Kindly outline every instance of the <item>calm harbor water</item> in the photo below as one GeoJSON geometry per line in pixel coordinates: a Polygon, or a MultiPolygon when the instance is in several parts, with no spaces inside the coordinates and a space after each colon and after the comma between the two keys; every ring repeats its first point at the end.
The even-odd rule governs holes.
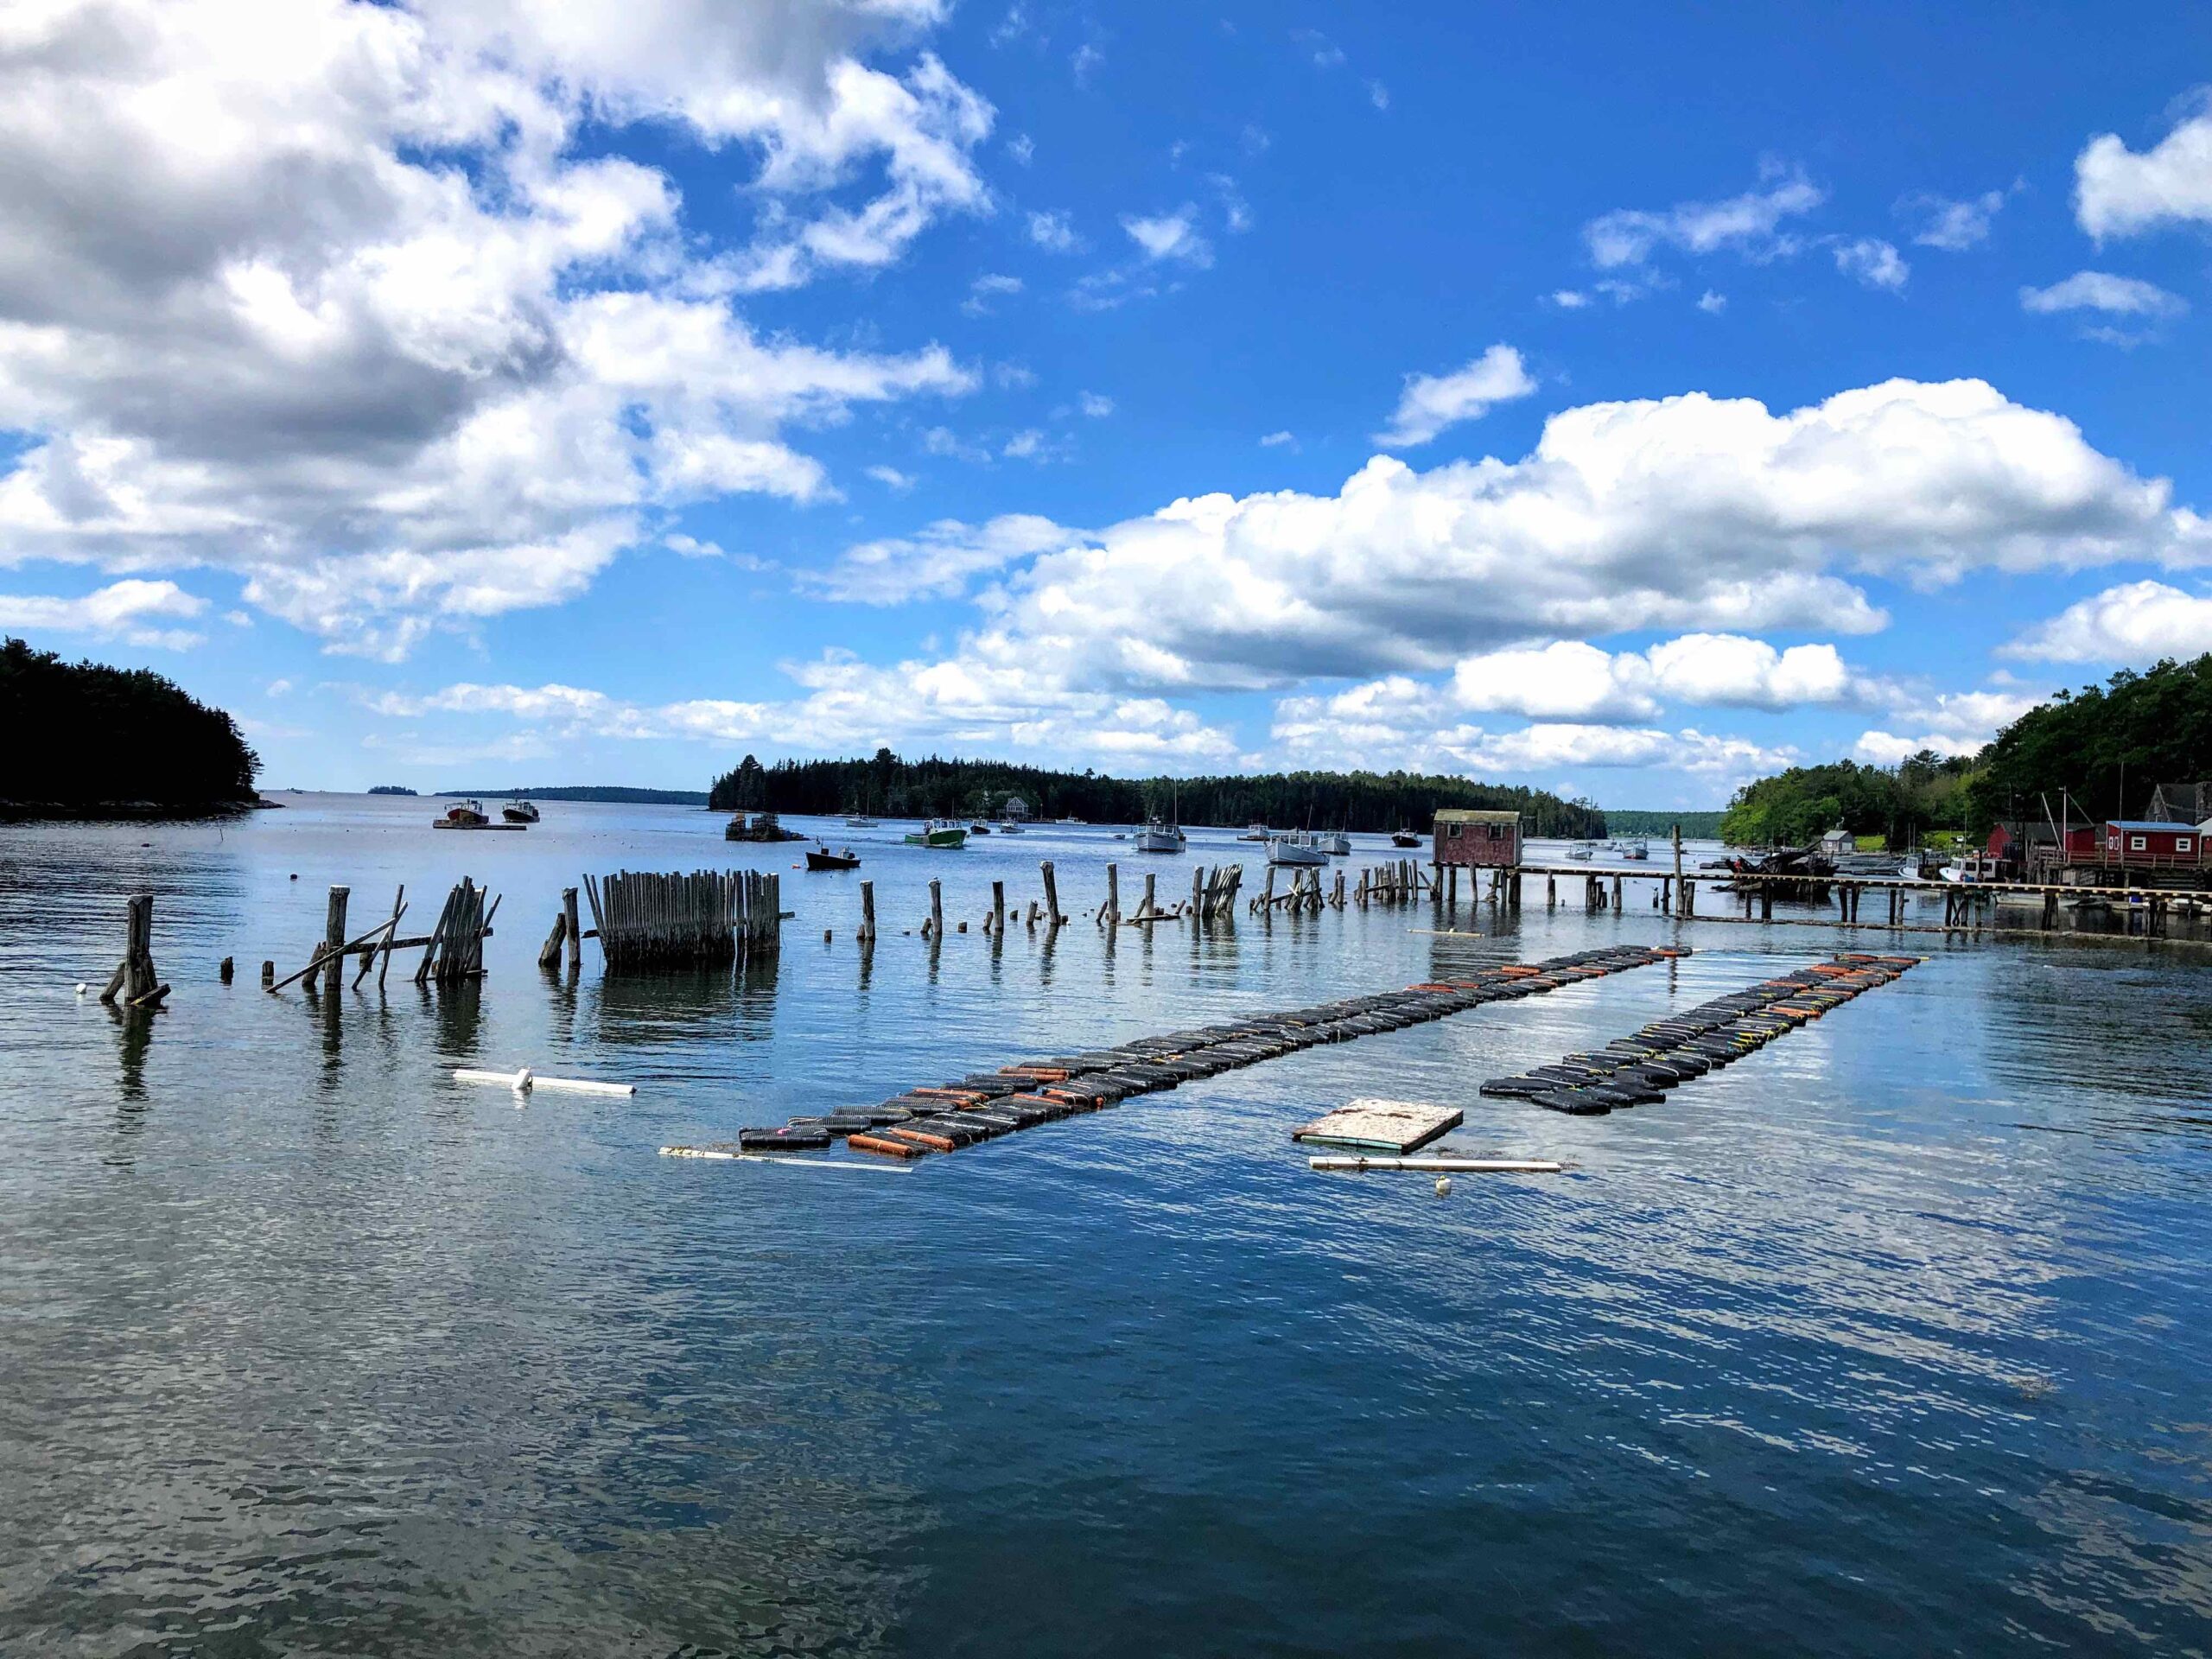
{"type": "Polygon", "coordinates": [[[1040,828],[935,855],[837,826],[876,883],[882,937],[868,961],[852,944],[858,877],[791,872],[797,849],[730,847],[706,812],[553,804],[527,835],[434,836],[431,801],[308,796],[241,824],[0,828],[0,1652],[33,1654],[1072,1654],[2094,1650],[2212,1649],[2211,955],[2180,944],[1910,938],[1928,965],[1657,1106],[1586,1120],[1477,1097],[1475,1085],[1838,949],[1829,929],[1691,924],[1692,958],[1249,1068],[912,1168],[849,1174],[660,1159],[654,1149],[1023,1058],[1426,978],[1459,966],[1670,935],[1650,911],[1461,912],[1450,936],[1427,906],[1105,938],[1090,925],[1108,857],[1182,895],[1192,861],[1261,858],[1227,831],[1195,831],[1187,858],[1142,860],[1102,829],[1040,828]],[[785,870],[786,948],[772,966],[613,982],[535,969],[559,890],[582,873],[743,864],[785,870]],[[306,962],[331,882],[350,883],[358,931],[407,883],[412,931],[464,873],[505,895],[481,988],[264,996],[257,964],[306,962]],[[1458,1147],[1572,1160],[1567,1177],[1459,1182],[1313,1175],[1287,1131],[1319,1110],[1371,1092],[1465,1104],[1458,1147]],[[121,953],[123,896],[150,887],[168,1012],[130,1019],[75,996],[121,953]],[[929,876],[973,926],[995,875],[1026,905],[1053,857],[1071,929],[922,941],[929,876]],[[518,1065],[639,1084],[632,1102],[455,1087],[451,1066],[518,1065]]]}

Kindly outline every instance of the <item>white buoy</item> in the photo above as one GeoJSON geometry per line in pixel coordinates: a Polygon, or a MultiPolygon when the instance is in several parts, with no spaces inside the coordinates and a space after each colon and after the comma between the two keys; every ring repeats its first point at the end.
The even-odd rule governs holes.
{"type": "Polygon", "coordinates": [[[75,995],[81,997],[88,994],[89,988],[87,983],[79,981],[75,987],[75,995]]]}
{"type": "Polygon", "coordinates": [[[524,1066],[516,1073],[511,1086],[518,1092],[528,1092],[533,1085],[533,1073],[530,1068],[524,1066]]]}
{"type": "Polygon", "coordinates": [[[1440,1175],[1435,1183],[1435,1194],[1440,1198],[1448,1197],[1453,1186],[1448,1175],[1440,1175]]]}

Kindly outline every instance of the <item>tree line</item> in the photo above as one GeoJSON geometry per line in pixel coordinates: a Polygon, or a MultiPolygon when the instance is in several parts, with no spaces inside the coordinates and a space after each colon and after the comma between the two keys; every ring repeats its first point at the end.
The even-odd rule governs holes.
{"type": "Polygon", "coordinates": [[[7,760],[0,779],[0,794],[11,803],[80,810],[137,802],[192,811],[240,805],[255,801],[260,760],[227,713],[199,702],[171,681],[149,671],[128,671],[86,661],[69,664],[54,652],[36,651],[10,637],[0,645],[0,729],[8,733],[7,760]]]}
{"type": "Polygon", "coordinates": [[[1077,817],[1094,823],[1140,823],[1154,812],[1187,823],[1236,826],[1257,821],[1273,827],[1387,831],[1406,826],[1424,832],[1440,807],[1516,810],[1530,836],[1581,837],[1607,834],[1605,815],[1588,802],[1568,801],[1548,791],[1478,783],[1456,777],[1409,773],[1300,772],[1179,779],[1122,779],[985,760],[939,758],[907,761],[886,747],[869,759],[785,760],[765,766],[752,754],[714,781],[708,802],[713,809],[844,816],[862,812],[894,818],[1001,818],[1009,797],[1019,797],[1036,818],[1077,817]]]}
{"type": "Polygon", "coordinates": [[[1722,819],[1723,837],[1741,845],[1799,845],[1840,824],[1856,835],[1882,834],[1893,849],[1910,844],[1930,829],[1961,830],[1979,838],[1998,822],[2041,821],[2046,810],[2077,823],[2142,816],[2156,785],[2212,779],[2212,653],[2185,663],[2164,659],[2147,671],[2120,671],[2103,684],[2060,693],[2012,721],[1974,755],[1945,757],[1924,751],[1891,768],[1842,761],[1794,769],[1748,784],[1737,791],[1722,819]]]}

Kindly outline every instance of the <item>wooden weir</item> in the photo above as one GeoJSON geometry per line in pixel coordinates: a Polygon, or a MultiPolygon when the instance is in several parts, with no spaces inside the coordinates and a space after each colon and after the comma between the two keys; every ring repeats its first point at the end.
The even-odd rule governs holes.
{"type": "Polygon", "coordinates": [[[731,963],[741,953],[772,952],[779,948],[780,884],[779,874],[749,870],[700,870],[689,874],[620,872],[597,880],[587,874],[583,882],[608,970],[731,963]]]}

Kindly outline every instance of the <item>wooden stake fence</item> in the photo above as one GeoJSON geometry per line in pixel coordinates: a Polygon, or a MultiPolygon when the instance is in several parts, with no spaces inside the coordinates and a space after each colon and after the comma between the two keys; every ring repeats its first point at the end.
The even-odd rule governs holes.
{"type": "Polygon", "coordinates": [[[733,962],[741,953],[776,951],[780,939],[780,878],[776,873],[703,870],[690,874],[620,872],[596,881],[588,874],[583,881],[608,969],[733,962]]]}

